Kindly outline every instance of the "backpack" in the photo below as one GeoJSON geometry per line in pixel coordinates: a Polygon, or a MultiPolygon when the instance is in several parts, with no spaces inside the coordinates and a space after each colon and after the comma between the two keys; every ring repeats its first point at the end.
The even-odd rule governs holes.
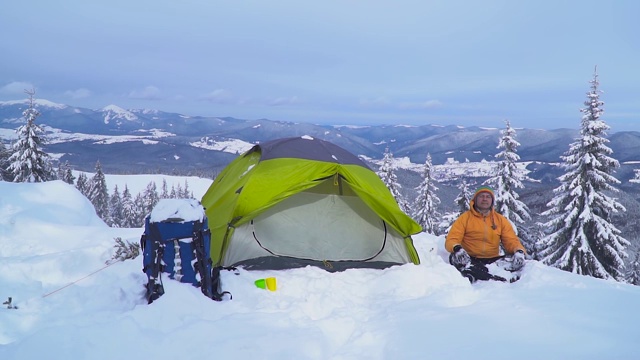
{"type": "Polygon", "coordinates": [[[214,300],[220,301],[226,292],[220,292],[219,269],[213,268],[210,253],[210,233],[206,216],[200,203],[194,200],[178,199],[162,199],[145,219],[144,232],[140,240],[143,257],[143,272],[147,275],[146,298],[149,304],[164,294],[164,288],[162,282],[162,273],[168,274],[169,278],[183,283],[187,283],[200,288],[204,295],[214,300]]]}

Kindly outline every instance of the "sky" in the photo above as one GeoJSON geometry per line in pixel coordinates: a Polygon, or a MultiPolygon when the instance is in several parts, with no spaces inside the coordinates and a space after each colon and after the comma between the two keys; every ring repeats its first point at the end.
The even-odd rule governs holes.
{"type": "MultiPolygon", "coordinates": [[[[205,297],[198,288],[163,277],[166,294],[148,306],[144,297],[145,278],[141,257],[105,265],[112,258],[115,237],[134,243],[139,241],[143,228],[109,228],[96,215],[89,201],[70,185],[60,181],[41,183],[0,183],[0,299],[3,303],[11,296],[14,309],[0,306],[0,358],[17,360],[36,359],[165,359],[194,358],[275,359],[492,359],[637,359],[637,328],[640,312],[634,310],[640,300],[640,287],[568,273],[528,259],[520,280],[514,283],[490,282],[469,283],[447,261],[442,238],[420,233],[413,238],[422,264],[408,264],[383,270],[355,269],[333,274],[314,267],[290,270],[222,272],[222,287],[234,297],[217,303],[205,297]],[[268,277],[276,277],[276,291],[260,290],[253,282],[268,277]]],[[[108,186],[143,188],[152,178],[106,176],[108,186]]],[[[202,197],[209,184],[178,177],[167,177],[169,186],[189,180],[196,197],[202,197]]]]}
{"type": "Polygon", "coordinates": [[[422,124],[503,127],[507,118],[515,128],[579,128],[583,103],[597,64],[605,110],[603,118],[614,131],[640,130],[640,76],[639,1],[621,0],[604,4],[598,1],[526,1],[492,0],[478,2],[454,0],[343,1],[249,0],[235,1],[75,0],[7,0],[0,15],[0,33],[11,35],[0,37],[0,101],[23,99],[25,89],[35,89],[37,97],[75,106],[97,109],[113,104],[129,109],[149,108],[190,115],[262,119],[337,125],[422,124]]]}

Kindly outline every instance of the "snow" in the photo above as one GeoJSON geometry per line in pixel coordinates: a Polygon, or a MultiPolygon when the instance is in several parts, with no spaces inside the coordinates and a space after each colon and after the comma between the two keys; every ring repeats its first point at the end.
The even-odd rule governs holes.
{"type": "Polygon", "coordinates": [[[204,209],[198,200],[190,199],[161,199],[153,209],[150,214],[150,222],[161,222],[165,220],[174,220],[179,219],[183,222],[196,221],[203,220],[205,216],[204,209]]]}
{"type": "MultiPolygon", "coordinates": [[[[334,274],[315,268],[275,271],[222,271],[222,289],[231,292],[234,299],[216,303],[202,295],[198,288],[163,277],[166,294],[149,306],[145,304],[143,287],[146,282],[141,258],[105,265],[113,253],[114,237],[136,244],[143,230],[110,228],[98,219],[90,203],[72,186],[56,181],[47,183],[23,184],[0,182],[0,301],[11,297],[17,309],[0,306],[0,359],[176,359],[180,358],[299,359],[637,359],[637,325],[640,320],[640,312],[634,310],[640,300],[640,287],[568,273],[531,260],[527,262],[522,279],[512,284],[493,282],[470,284],[446,261],[447,253],[442,249],[444,238],[422,234],[413,237],[422,265],[409,264],[384,270],[356,269],[334,274]],[[277,288],[274,292],[255,287],[254,280],[276,276],[277,288]]],[[[153,178],[133,175],[126,181],[131,188],[143,189],[153,178]]],[[[110,188],[114,177],[105,175],[110,188]]]]}
{"type": "Polygon", "coordinates": [[[344,124],[346,125],[333,125],[334,128],[343,128],[360,129],[364,129],[369,128],[372,126],[364,125],[348,125],[344,124]]]}
{"type": "MultiPolygon", "coordinates": [[[[158,129],[146,130],[139,130],[139,132],[147,132],[149,135],[103,135],[95,134],[73,133],[65,132],[54,128],[46,127],[48,134],[48,143],[53,144],[62,143],[72,141],[77,141],[90,140],[97,144],[108,144],[137,141],[140,141],[146,144],[153,144],[158,143],[157,139],[176,136],[175,134],[162,131],[158,129]]],[[[15,138],[15,134],[11,135],[15,138]]]]}
{"type": "Polygon", "coordinates": [[[196,142],[190,142],[189,145],[194,147],[225,152],[235,154],[240,154],[245,152],[251,149],[255,144],[236,139],[222,140],[216,140],[205,138],[200,141],[196,142]]]}
{"type": "MultiPolygon", "coordinates": [[[[38,107],[45,107],[57,109],[64,109],[69,106],[63,104],[55,103],[51,101],[43,99],[35,99],[34,104],[38,107]]],[[[28,98],[23,100],[4,101],[0,101],[0,106],[8,106],[18,104],[23,104],[28,106],[29,102],[28,98]]]]}
{"type": "Polygon", "coordinates": [[[0,128],[0,141],[5,140],[7,140],[7,142],[15,141],[17,138],[16,129],[10,129],[0,128]]]}
{"type": "Polygon", "coordinates": [[[104,121],[106,125],[113,119],[123,119],[129,121],[135,121],[139,118],[133,113],[127,110],[121,108],[116,105],[108,105],[98,111],[105,112],[104,121]]]}

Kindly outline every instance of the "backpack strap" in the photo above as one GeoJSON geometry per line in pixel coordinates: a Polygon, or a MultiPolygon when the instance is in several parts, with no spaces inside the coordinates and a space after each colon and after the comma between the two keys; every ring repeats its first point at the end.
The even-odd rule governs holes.
{"type": "Polygon", "coordinates": [[[145,244],[143,252],[144,252],[144,259],[151,259],[151,262],[144,264],[143,271],[148,275],[148,281],[146,285],[146,297],[148,301],[148,304],[150,304],[164,294],[164,289],[161,278],[162,270],[162,258],[164,251],[164,244],[158,227],[156,223],[149,223],[149,236],[144,236],[143,234],[145,244]]]}
{"type": "Polygon", "coordinates": [[[205,253],[203,230],[202,231],[203,225],[201,221],[194,222],[192,241],[195,253],[196,259],[194,266],[200,278],[199,280],[202,293],[206,296],[210,298],[212,297],[211,284],[211,274],[209,270],[211,266],[211,260],[205,253]]]}
{"type": "Polygon", "coordinates": [[[212,269],[212,273],[211,277],[212,281],[212,299],[216,301],[221,301],[224,299],[224,295],[229,295],[229,300],[232,300],[232,294],[228,291],[221,291],[221,287],[220,272],[222,269],[232,271],[237,269],[233,267],[227,267],[217,266],[212,269]]]}
{"type": "Polygon", "coordinates": [[[222,301],[226,293],[232,298],[231,292],[226,291],[221,291],[220,270],[223,267],[214,267],[210,255],[205,252],[204,233],[210,234],[210,229],[203,229],[203,221],[198,221],[194,223],[193,242],[196,255],[196,262],[195,267],[200,276],[201,290],[204,295],[216,301],[222,301]]]}

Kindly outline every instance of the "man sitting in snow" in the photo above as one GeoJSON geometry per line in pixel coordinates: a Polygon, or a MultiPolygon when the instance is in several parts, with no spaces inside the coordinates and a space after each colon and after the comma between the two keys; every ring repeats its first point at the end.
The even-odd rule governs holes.
{"type": "Polygon", "coordinates": [[[472,282],[491,279],[505,281],[502,277],[491,275],[485,265],[493,263],[503,258],[500,254],[500,243],[508,254],[512,254],[510,265],[504,267],[510,271],[516,271],[521,269],[525,262],[525,250],[508,219],[494,210],[494,193],[490,187],[483,186],[477,189],[470,203],[470,209],[459,216],[452,226],[446,238],[445,247],[450,253],[449,261],[466,277],[472,282]]]}

